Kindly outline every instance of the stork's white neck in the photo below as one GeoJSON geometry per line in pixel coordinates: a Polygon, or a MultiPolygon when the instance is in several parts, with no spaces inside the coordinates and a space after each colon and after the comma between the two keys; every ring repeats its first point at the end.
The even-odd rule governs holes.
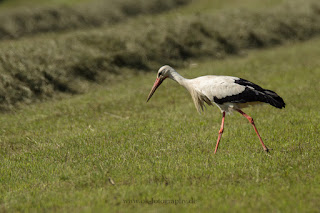
{"type": "Polygon", "coordinates": [[[186,87],[187,83],[187,80],[189,80],[183,77],[178,73],[175,71],[171,71],[169,74],[169,78],[175,81],[181,85],[185,87],[186,87]]]}

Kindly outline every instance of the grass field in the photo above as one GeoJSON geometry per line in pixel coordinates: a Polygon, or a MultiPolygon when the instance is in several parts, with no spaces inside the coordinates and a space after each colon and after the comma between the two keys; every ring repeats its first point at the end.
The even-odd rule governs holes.
{"type": "Polygon", "coordinates": [[[75,3],[80,3],[88,1],[89,0],[53,0],[55,1],[49,0],[31,0],[27,1],[19,0],[2,0],[0,6],[0,10],[2,10],[19,7],[29,7],[27,6],[34,7],[35,5],[39,6],[48,5],[62,5],[69,4],[71,5],[75,3]]]}
{"type": "Polygon", "coordinates": [[[260,10],[280,5],[282,3],[286,1],[284,0],[272,0],[262,1],[244,0],[240,1],[234,0],[213,0],[215,1],[209,0],[198,0],[196,1],[191,1],[191,3],[181,8],[178,8],[169,13],[169,15],[177,16],[178,15],[190,15],[190,13],[207,14],[211,14],[217,12],[221,12],[221,10],[236,9],[258,9],[260,10]]]}
{"type": "MultiPolygon", "coordinates": [[[[287,4],[282,4],[275,8],[261,9],[262,6],[251,10],[238,10],[236,5],[233,9],[228,1],[219,7],[229,10],[221,9],[220,13],[197,15],[190,11],[190,7],[181,8],[177,14],[187,10],[190,15],[172,16],[171,12],[165,14],[143,15],[150,8],[156,7],[160,1],[162,11],[166,8],[174,8],[182,2],[186,3],[190,0],[156,0],[151,1],[141,0],[136,4],[130,4],[129,8],[134,9],[136,15],[141,14],[137,19],[125,12],[122,21],[112,25],[91,29],[85,28],[72,31],[73,25],[65,25],[71,31],[62,33],[58,31],[44,20],[40,20],[41,25],[49,28],[52,33],[33,34],[16,40],[3,40],[0,44],[0,111],[11,110],[19,105],[53,98],[60,93],[78,94],[86,91],[95,83],[109,83],[111,78],[116,74],[122,74],[129,69],[133,71],[149,71],[166,63],[179,67],[187,65],[190,60],[205,58],[222,58],[232,55],[239,55],[249,49],[270,47],[283,44],[289,41],[309,39],[320,34],[320,1],[310,0],[303,2],[296,0],[287,4]],[[130,21],[123,21],[131,16],[130,21]]],[[[32,23],[38,12],[31,9],[29,19],[32,23]]],[[[115,8],[122,10],[127,0],[122,0],[115,8]]],[[[37,31],[40,25],[30,23],[30,27],[37,31]]],[[[193,2],[195,8],[194,12],[198,11],[197,3],[193,2]]],[[[76,19],[75,23],[83,23],[82,19],[76,19]]],[[[96,12],[94,17],[101,17],[101,13],[96,12]]],[[[17,26],[28,26],[16,21],[17,26]]],[[[13,12],[9,18],[17,19],[13,12]]],[[[70,16],[61,14],[63,20],[70,16]]],[[[92,4],[92,7],[97,9],[97,4],[92,4]]],[[[105,10],[98,7],[100,12],[105,10]]],[[[56,22],[56,18],[49,16],[56,22]]],[[[57,23],[52,26],[61,26],[57,23]]],[[[215,8],[211,11],[220,10],[215,8]]]]}
{"type": "Polygon", "coordinates": [[[283,97],[288,106],[283,111],[267,106],[250,108],[245,111],[254,118],[266,145],[273,149],[270,154],[265,154],[250,124],[237,113],[227,117],[224,135],[218,153],[213,155],[214,148],[220,124],[221,115],[218,109],[209,107],[203,116],[198,115],[187,92],[171,81],[165,82],[147,105],[144,101],[154,80],[157,66],[154,73],[133,75],[128,77],[125,82],[92,89],[90,93],[61,100],[35,104],[13,113],[1,115],[0,156],[0,211],[7,211],[94,211],[111,210],[119,212],[138,211],[167,212],[200,210],[205,211],[214,210],[221,212],[319,212],[320,187],[319,144],[320,115],[318,108],[320,102],[318,98],[320,71],[319,51],[320,39],[314,39],[307,42],[288,44],[284,46],[263,51],[250,51],[247,57],[236,57],[218,61],[194,61],[194,65],[190,68],[179,70],[181,74],[187,77],[209,74],[233,75],[245,78],[275,91],[283,97]],[[169,203],[176,199],[176,204],[169,203]]]}
{"type": "MultiPolygon", "coordinates": [[[[271,41],[264,46],[252,46],[261,50],[251,50],[247,42],[238,38],[237,23],[242,30],[246,21],[236,19],[231,25],[233,15],[239,15],[249,22],[251,17],[267,17],[255,15],[284,1],[269,0],[265,1],[246,0],[242,1],[197,0],[186,6],[152,16],[141,16],[110,28],[84,29],[61,33],[37,34],[20,39],[0,42],[0,101],[8,111],[0,115],[0,212],[226,212],[320,212],[320,167],[319,163],[320,117],[319,107],[320,49],[319,26],[313,25],[320,18],[315,14],[320,5],[314,0],[315,16],[305,16],[310,10],[298,7],[294,17],[286,18],[286,9],[269,12],[273,17],[262,23],[269,27],[274,25],[269,20],[279,21],[292,33],[296,32],[301,38],[280,35],[279,47],[270,48],[275,34],[267,35],[270,30],[262,25],[250,25],[247,30],[271,41]],[[147,96],[154,82],[159,63],[165,64],[172,59],[186,68],[176,67],[178,72],[188,78],[209,74],[238,76],[277,92],[287,104],[285,109],[280,110],[267,105],[244,109],[246,113],[252,116],[266,145],[273,150],[268,154],[264,153],[256,134],[247,120],[236,112],[226,117],[225,129],[217,154],[213,154],[222,116],[217,107],[208,107],[203,115],[198,114],[187,91],[169,79],[162,84],[150,101],[146,103],[147,96]],[[195,31],[224,32],[219,30],[230,29],[219,41],[225,44],[225,50],[214,42],[216,37],[205,33],[192,34],[192,23],[204,26],[195,31]],[[211,29],[195,12],[208,14],[216,13],[221,27],[211,29]],[[240,49],[235,53],[227,53],[228,45],[240,49]],[[240,8],[252,11],[245,15],[235,12],[240,8]],[[145,23],[149,30],[147,34],[140,30],[145,23]],[[213,54],[216,50],[224,53],[221,58],[213,54]],[[155,26],[165,30],[154,37],[153,32],[161,32],[155,26]],[[314,38],[305,42],[297,41],[309,38],[312,34],[314,38]],[[143,71],[137,71],[140,61],[143,66],[143,71]],[[310,23],[310,28],[299,29],[310,23]],[[222,27],[229,20],[230,26],[222,27]],[[143,46],[143,41],[151,42],[143,46]],[[190,54],[184,59],[186,53],[190,54]]],[[[66,4],[66,0],[49,1],[33,0],[27,4],[59,5],[66,4]]],[[[3,3],[1,10],[21,4],[21,0],[7,1],[3,3]]],[[[87,0],[68,0],[69,5],[87,0]]]]}

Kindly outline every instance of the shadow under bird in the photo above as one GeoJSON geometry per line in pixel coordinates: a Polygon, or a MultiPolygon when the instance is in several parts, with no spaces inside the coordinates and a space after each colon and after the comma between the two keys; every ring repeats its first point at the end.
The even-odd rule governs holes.
{"type": "Polygon", "coordinates": [[[243,112],[241,109],[251,105],[254,105],[263,103],[267,103],[275,107],[280,109],[285,107],[285,103],[281,97],[273,91],[265,89],[247,80],[238,77],[211,75],[203,76],[192,79],[187,79],[183,77],[171,67],[167,65],[161,67],[158,71],[156,80],[148,96],[147,101],[148,102],[156,90],[167,77],[175,81],[184,87],[189,91],[194,102],[195,106],[199,113],[204,110],[204,103],[211,105],[215,104],[219,107],[222,113],[222,121],[214,153],[217,152],[219,144],[224,128],[224,122],[226,113],[233,111],[236,111],[243,115],[252,125],[263,147],[264,151],[268,152],[269,150],[265,145],[254,123],[253,118],[243,112]]]}

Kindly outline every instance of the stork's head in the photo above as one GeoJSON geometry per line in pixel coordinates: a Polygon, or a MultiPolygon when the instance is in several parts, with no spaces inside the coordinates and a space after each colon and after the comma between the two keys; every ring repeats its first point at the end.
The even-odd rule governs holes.
{"type": "Polygon", "coordinates": [[[165,65],[163,66],[159,69],[157,74],[157,78],[151,90],[147,99],[147,103],[148,102],[156,90],[166,78],[171,76],[171,72],[175,70],[171,67],[167,65],[165,65]]]}

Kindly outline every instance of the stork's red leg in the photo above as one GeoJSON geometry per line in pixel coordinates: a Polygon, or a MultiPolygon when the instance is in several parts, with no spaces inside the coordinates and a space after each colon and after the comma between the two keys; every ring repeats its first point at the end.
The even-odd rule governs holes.
{"type": "Polygon", "coordinates": [[[240,110],[236,110],[243,115],[243,116],[247,118],[249,122],[253,125],[255,131],[258,136],[259,139],[263,147],[264,151],[268,152],[269,150],[265,145],[263,142],[263,141],[260,135],[259,134],[257,129],[254,123],[253,118],[246,114],[242,111],[240,110]]]}
{"type": "Polygon", "coordinates": [[[221,137],[224,129],[224,124],[225,116],[225,112],[223,112],[222,123],[221,122],[221,127],[219,131],[219,134],[217,142],[215,149],[214,155],[216,153],[218,148],[221,137]]]}

